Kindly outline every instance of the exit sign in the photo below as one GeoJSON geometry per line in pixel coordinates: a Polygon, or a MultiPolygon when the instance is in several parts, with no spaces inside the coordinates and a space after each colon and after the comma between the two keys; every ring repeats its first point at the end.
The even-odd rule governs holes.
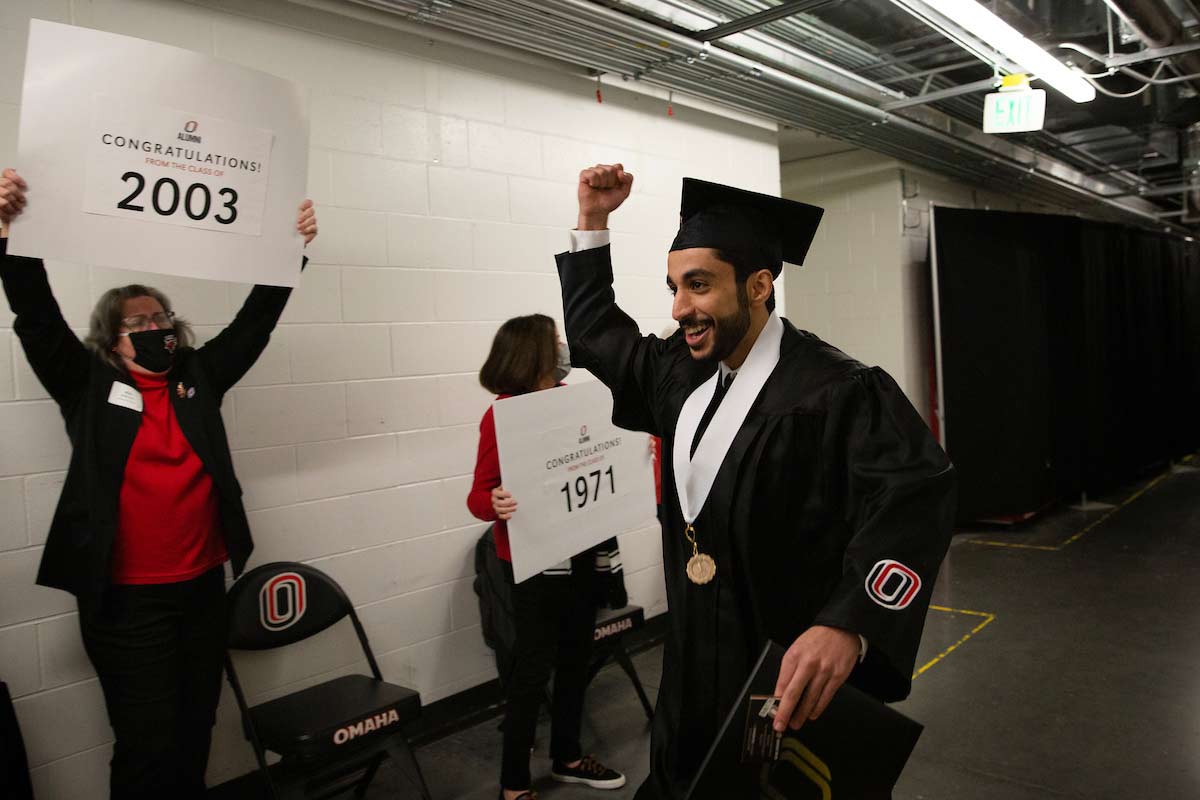
{"type": "Polygon", "coordinates": [[[1002,134],[1036,131],[1043,128],[1046,104],[1046,91],[1042,89],[1017,91],[1002,91],[986,95],[983,116],[983,129],[985,133],[1002,134]]]}

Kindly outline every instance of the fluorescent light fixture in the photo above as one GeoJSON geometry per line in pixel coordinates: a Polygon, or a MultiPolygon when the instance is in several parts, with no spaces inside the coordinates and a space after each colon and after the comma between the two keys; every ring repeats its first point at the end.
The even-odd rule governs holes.
{"type": "MultiPolygon", "coordinates": [[[[910,12],[918,11],[913,7],[920,5],[936,12],[1000,53],[1025,70],[1077,103],[1090,102],[1096,98],[1096,90],[1088,81],[974,0],[922,0],[918,3],[907,0],[898,0],[910,12]]],[[[928,18],[918,13],[918,17],[928,18]]]]}

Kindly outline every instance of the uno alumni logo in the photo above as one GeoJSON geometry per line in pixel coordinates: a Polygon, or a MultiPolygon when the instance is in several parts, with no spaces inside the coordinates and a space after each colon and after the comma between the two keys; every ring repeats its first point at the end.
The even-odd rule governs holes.
{"type": "Polygon", "coordinates": [[[282,631],[292,626],[302,618],[307,608],[306,585],[304,577],[291,571],[277,575],[264,584],[260,592],[260,620],[263,627],[271,631],[282,631]]]}
{"type": "Polygon", "coordinates": [[[588,433],[588,429],[587,425],[582,425],[580,429],[578,442],[582,444],[590,441],[590,437],[588,433]]]}
{"type": "Polygon", "coordinates": [[[886,559],[876,563],[867,577],[865,584],[866,592],[871,599],[882,607],[894,610],[901,610],[909,606],[920,590],[922,584],[919,574],[896,560],[886,559]]]}
{"type": "Polygon", "coordinates": [[[334,745],[341,745],[355,738],[399,722],[398,713],[394,708],[386,712],[382,712],[338,729],[333,736],[334,745]]]}
{"type": "Polygon", "coordinates": [[[202,137],[197,134],[198,126],[198,122],[194,120],[189,120],[185,125],[182,131],[177,134],[177,139],[181,141],[196,143],[202,143],[202,137]]]}

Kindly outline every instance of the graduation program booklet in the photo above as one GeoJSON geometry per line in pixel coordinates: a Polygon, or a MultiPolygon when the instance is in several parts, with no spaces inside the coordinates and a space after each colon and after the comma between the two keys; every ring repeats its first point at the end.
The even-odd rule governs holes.
{"type": "Polygon", "coordinates": [[[776,704],[772,696],[785,649],[769,641],[708,753],[686,796],[691,800],[705,797],[706,786],[727,786],[731,772],[741,772],[757,786],[752,797],[767,800],[887,800],[924,727],[849,684],[842,686],[819,719],[806,722],[799,731],[789,730],[777,738],[772,729],[771,708],[776,704]]]}

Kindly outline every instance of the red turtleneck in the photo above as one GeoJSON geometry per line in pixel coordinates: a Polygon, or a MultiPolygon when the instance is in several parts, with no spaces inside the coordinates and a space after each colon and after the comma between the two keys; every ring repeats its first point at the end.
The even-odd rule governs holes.
{"type": "Polygon", "coordinates": [[[120,495],[118,530],[113,553],[113,582],[119,584],[150,584],[179,582],[195,578],[228,559],[220,531],[218,497],[210,476],[180,429],[168,393],[166,377],[130,373],[143,399],[142,421],[127,460],[120,495]]]}

